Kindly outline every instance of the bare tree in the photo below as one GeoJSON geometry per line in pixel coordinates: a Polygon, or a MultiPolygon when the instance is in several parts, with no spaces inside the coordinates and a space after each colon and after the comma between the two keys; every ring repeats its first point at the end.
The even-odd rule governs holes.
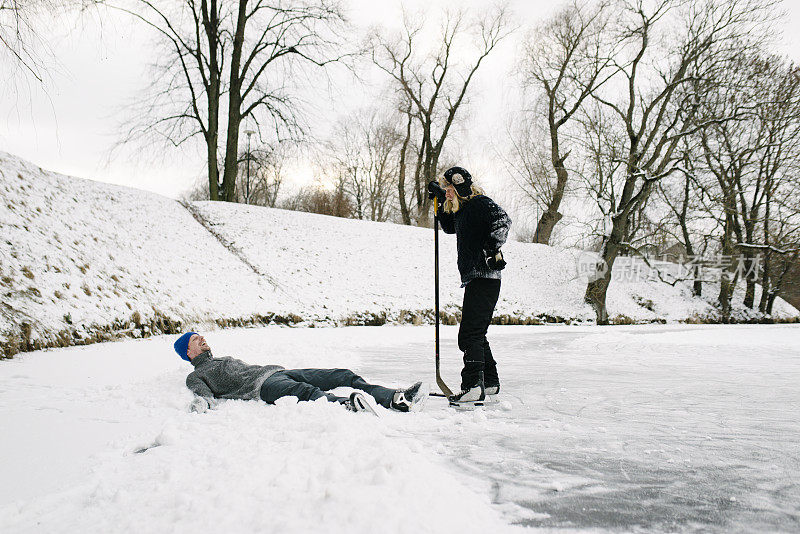
{"type": "Polygon", "coordinates": [[[412,139],[414,132],[415,117],[411,103],[408,101],[402,112],[403,121],[405,124],[405,132],[402,138],[398,160],[398,171],[397,192],[401,218],[402,223],[408,225],[412,224],[410,211],[408,206],[407,197],[407,171],[409,167],[409,149],[417,155],[414,167],[414,184],[420,184],[419,174],[422,168],[422,164],[423,151],[415,148],[412,139]]]}
{"type": "Polygon", "coordinates": [[[228,87],[227,136],[223,184],[226,199],[232,199],[237,170],[237,157],[240,124],[250,116],[260,131],[262,127],[257,111],[264,109],[272,124],[276,136],[279,140],[286,130],[290,135],[303,131],[297,118],[296,103],[286,88],[284,77],[292,74],[293,60],[322,67],[352,55],[343,51],[345,18],[337,0],[318,0],[314,3],[284,2],[273,3],[262,0],[239,0],[231,47],[231,61],[228,87]],[[270,77],[271,67],[284,57],[287,61],[276,76],[270,77]]]}
{"type": "Polygon", "coordinates": [[[762,293],[758,308],[761,313],[771,314],[775,300],[785,286],[794,285],[793,291],[797,292],[798,255],[800,257],[800,204],[796,193],[800,186],[797,147],[798,138],[797,122],[800,117],[794,116],[794,135],[784,153],[795,153],[787,157],[784,163],[783,179],[779,180],[769,179],[765,201],[762,245],[758,248],[765,255],[761,278],[762,293]]]}
{"type": "MultiPolygon", "coordinates": [[[[708,248],[713,232],[709,227],[709,219],[706,215],[705,190],[698,185],[699,175],[693,159],[700,153],[696,146],[689,146],[685,138],[682,152],[681,179],[673,182],[659,182],[658,187],[659,197],[668,210],[664,223],[668,233],[683,246],[686,257],[682,259],[692,265],[693,295],[702,296],[703,280],[701,276],[699,258],[708,248]],[[694,244],[698,237],[701,242],[698,247],[694,244]]],[[[711,228],[717,227],[716,221],[712,219],[711,228]]]]}
{"type": "Polygon", "coordinates": [[[219,165],[219,145],[224,66],[226,61],[225,49],[224,0],[186,0],[182,2],[158,6],[146,0],[133,0],[126,4],[109,4],[141,21],[156,32],[160,58],[153,67],[153,76],[147,89],[129,112],[132,117],[120,143],[137,142],[153,139],[156,144],[164,143],[177,147],[200,135],[204,141],[207,161],[208,199],[220,200],[219,165]]]}
{"type": "MultiPolygon", "coordinates": [[[[800,84],[794,68],[779,58],[753,54],[741,54],[728,70],[726,82],[717,86],[709,95],[701,109],[706,116],[728,114],[740,115],[736,121],[716,122],[698,133],[702,148],[704,168],[712,179],[705,184],[705,190],[715,201],[722,228],[721,251],[723,256],[740,255],[746,273],[744,305],[753,309],[761,248],[770,242],[770,221],[773,199],[779,198],[796,173],[796,162],[800,145],[800,84]]],[[[730,318],[730,301],[735,283],[731,273],[733,266],[723,272],[719,298],[723,319],[730,318]]],[[[762,283],[768,283],[769,268],[762,275],[762,283]]]]}
{"type": "Polygon", "coordinates": [[[305,2],[250,0],[185,0],[167,5],[147,0],[119,0],[113,6],[130,14],[154,30],[159,37],[163,51],[154,69],[154,78],[148,92],[142,96],[133,122],[122,141],[140,140],[154,137],[176,146],[202,135],[207,151],[209,191],[211,200],[234,200],[239,161],[240,126],[247,118],[254,124],[260,140],[271,130],[275,139],[299,138],[304,132],[299,104],[295,96],[299,88],[291,84],[307,65],[324,66],[351,56],[343,50],[345,18],[337,0],[312,0],[305,2]]]}
{"type": "Polygon", "coordinates": [[[7,66],[5,72],[4,79],[16,68],[22,69],[41,83],[43,82],[44,62],[38,49],[43,43],[35,23],[35,18],[51,8],[51,2],[46,1],[0,0],[0,49],[6,57],[3,62],[7,66]]]}
{"type": "MultiPolygon", "coordinates": [[[[523,239],[527,242],[541,243],[539,235],[539,223],[542,219],[542,215],[552,205],[558,182],[552,176],[547,139],[531,114],[524,113],[515,119],[511,119],[508,134],[508,154],[499,154],[509,174],[519,188],[525,201],[526,212],[533,212],[536,218],[533,227],[523,239]]],[[[562,192],[566,192],[566,181],[562,192]]]]}
{"type": "Polygon", "coordinates": [[[326,177],[338,186],[353,204],[354,218],[364,219],[367,191],[367,179],[365,172],[363,129],[356,112],[355,116],[351,116],[338,120],[334,127],[331,138],[325,142],[317,164],[321,171],[321,175],[326,177]]]}
{"type": "Polygon", "coordinates": [[[279,143],[279,145],[259,150],[254,153],[254,157],[257,164],[257,182],[258,188],[261,192],[262,205],[269,207],[276,207],[281,189],[286,179],[286,167],[291,157],[292,151],[292,145],[287,143],[279,143]]]}
{"type": "Polygon", "coordinates": [[[276,206],[281,187],[285,181],[286,166],[291,156],[292,150],[291,143],[283,142],[273,146],[267,145],[256,147],[242,153],[239,163],[240,169],[237,176],[235,201],[240,203],[272,207],[276,206]]]}
{"type": "Polygon", "coordinates": [[[519,141],[514,144],[515,159],[521,164],[518,168],[525,177],[524,181],[543,205],[535,233],[538,243],[548,244],[554,227],[561,219],[560,206],[565,194],[569,177],[565,162],[571,151],[564,148],[564,131],[587,98],[605,84],[613,76],[613,46],[607,32],[609,18],[612,12],[607,1],[591,3],[584,0],[575,0],[545,22],[528,38],[522,63],[525,74],[525,86],[538,94],[543,93],[544,100],[543,113],[549,136],[549,163],[555,174],[555,180],[547,179],[529,133],[521,132],[519,141]]]}
{"type": "Polygon", "coordinates": [[[46,85],[48,74],[58,63],[52,46],[49,40],[49,29],[44,26],[47,20],[53,18],[63,18],[74,13],[81,13],[101,1],[99,0],[0,0],[0,62],[3,66],[3,75],[0,79],[0,86],[5,94],[13,94],[17,88],[16,83],[31,78],[41,86],[46,85]]]}
{"type": "Polygon", "coordinates": [[[341,181],[354,206],[356,218],[383,221],[388,219],[394,214],[394,201],[396,190],[398,152],[400,137],[392,121],[380,111],[361,109],[338,121],[331,139],[326,142],[323,161],[320,165],[327,174],[335,175],[335,181],[341,181]]]}
{"type": "Polygon", "coordinates": [[[338,183],[333,189],[324,187],[320,184],[315,184],[303,188],[287,199],[281,206],[285,209],[348,218],[352,217],[355,211],[354,207],[350,199],[346,194],[342,183],[338,183]]]}
{"type": "Polygon", "coordinates": [[[612,215],[617,211],[618,193],[620,186],[620,177],[624,162],[620,153],[621,148],[624,144],[624,134],[614,127],[613,119],[605,108],[595,102],[586,105],[579,118],[582,131],[576,138],[583,159],[574,171],[579,176],[581,188],[585,191],[589,201],[596,207],[598,215],[590,223],[591,227],[589,231],[592,241],[601,242],[605,237],[612,215]]]}
{"type": "Polygon", "coordinates": [[[590,95],[607,109],[624,135],[624,143],[615,149],[622,163],[614,206],[600,252],[601,259],[607,267],[603,276],[588,283],[585,298],[596,311],[598,324],[607,324],[606,296],[616,256],[631,248],[629,227],[633,215],[642,208],[656,184],[679,170],[680,153],[677,149],[682,139],[706,127],[712,122],[730,120],[726,117],[711,117],[707,121],[697,122],[697,113],[702,97],[731,57],[741,51],[733,48],[740,38],[768,16],[767,8],[772,2],[756,0],[735,0],[723,3],[706,0],[687,2],[680,0],[624,0],[619,17],[621,50],[616,56],[619,82],[590,95]],[[675,31],[675,25],[684,25],[680,31],[675,31]]]}
{"type": "MultiPolygon", "coordinates": [[[[798,257],[800,257],[800,206],[797,201],[796,194],[792,194],[792,198],[779,199],[770,197],[766,203],[766,216],[764,228],[764,243],[759,249],[764,255],[764,263],[760,279],[762,290],[759,306],[759,312],[767,314],[772,314],[775,301],[785,287],[794,285],[788,288],[796,294],[798,289],[798,257]],[[774,203],[774,209],[770,210],[774,203]]],[[[795,183],[793,186],[795,190],[799,184],[795,183]]]]}
{"type": "MultiPolygon", "coordinates": [[[[773,303],[788,270],[787,252],[777,252],[782,248],[798,248],[798,227],[800,214],[795,198],[799,183],[798,177],[800,154],[800,81],[798,68],[777,57],[765,58],[765,67],[773,69],[766,102],[759,103],[757,110],[758,121],[766,133],[766,144],[758,159],[757,180],[763,181],[764,196],[763,219],[760,245],[765,246],[764,261],[761,275],[762,293],[759,309],[762,313],[771,313],[773,303]],[[778,275],[773,277],[773,257],[783,266],[776,269],[778,275]]],[[[747,280],[745,296],[745,306],[754,307],[755,276],[747,280]]],[[[752,264],[752,247],[740,242],[739,247],[750,252],[749,257],[752,264]]]]}
{"type": "Polygon", "coordinates": [[[430,202],[425,191],[427,182],[435,178],[444,146],[476,73],[485,59],[510,32],[506,11],[501,8],[477,22],[477,50],[475,59],[460,68],[456,59],[461,54],[455,53],[463,37],[471,29],[463,13],[445,15],[438,48],[432,53],[421,53],[419,43],[424,21],[413,21],[406,15],[402,36],[394,40],[379,34],[373,53],[373,62],[392,79],[400,96],[407,120],[406,133],[400,154],[402,176],[398,190],[404,223],[412,222],[405,195],[405,187],[411,185],[416,217],[426,220],[430,202]],[[406,184],[406,170],[408,163],[408,149],[417,148],[414,184],[406,184]],[[411,143],[414,121],[419,127],[418,143],[411,143]]]}
{"type": "Polygon", "coordinates": [[[369,212],[369,218],[374,221],[387,221],[395,214],[395,196],[397,192],[396,184],[398,173],[397,167],[398,161],[397,152],[400,144],[401,138],[394,123],[386,117],[373,115],[365,132],[365,143],[367,171],[367,193],[369,212]]]}

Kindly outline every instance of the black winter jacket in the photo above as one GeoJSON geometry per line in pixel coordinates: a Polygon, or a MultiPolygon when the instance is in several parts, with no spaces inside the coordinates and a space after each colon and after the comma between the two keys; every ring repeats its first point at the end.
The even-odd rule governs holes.
{"type": "Polygon", "coordinates": [[[462,287],[466,286],[472,279],[480,278],[501,279],[501,272],[489,268],[486,263],[486,252],[498,251],[505,242],[512,222],[506,212],[491,199],[484,195],[478,195],[467,201],[463,202],[459,210],[454,214],[442,212],[438,215],[442,230],[449,234],[455,233],[457,237],[458,268],[461,276],[462,287]]]}

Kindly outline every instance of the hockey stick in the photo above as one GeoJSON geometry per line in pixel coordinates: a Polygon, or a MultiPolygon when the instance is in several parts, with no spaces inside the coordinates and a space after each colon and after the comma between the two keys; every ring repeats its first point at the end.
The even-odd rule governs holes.
{"type": "Polygon", "coordinates": [[[448,397],[454,394],[444,382],[441,376],[440,367],[439,318],[440,320],[439,311],[439,237],[438,233],[439,225],[439,206],[438,199],[434,197],[434,242],[435,264],[435,357],[436,379],[437,384],[444,395],[448,397]]]}

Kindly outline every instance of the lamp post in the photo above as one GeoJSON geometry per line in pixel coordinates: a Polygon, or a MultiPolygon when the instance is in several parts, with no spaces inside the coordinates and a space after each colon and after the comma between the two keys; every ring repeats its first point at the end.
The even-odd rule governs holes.
{"type": "Polygon", "coordinates": [[[245,131],[248,140],[247,145],[247,156],[246,179],[246,194],[245,203],[249,205],[250,197],[250,170],[251,148],[251,138],[255,131],[250,129],[245,131]]]}

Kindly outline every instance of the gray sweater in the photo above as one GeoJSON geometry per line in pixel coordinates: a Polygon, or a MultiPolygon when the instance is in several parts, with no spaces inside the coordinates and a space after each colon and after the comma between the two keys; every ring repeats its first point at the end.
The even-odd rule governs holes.
{"type": "Polygon", "coordinates": [[[186,385],[195,394],[205,398],[233,399],[250,400],[259,398],[260,389],[264,381],[274,373],[285,368],[277,365],[270,365],[264,366],[250,365],[240,360],[229,357],[214,358],[210,350],[204,352],[192,359],[191,364],[196,368],[186,377],[186,385]]]}

